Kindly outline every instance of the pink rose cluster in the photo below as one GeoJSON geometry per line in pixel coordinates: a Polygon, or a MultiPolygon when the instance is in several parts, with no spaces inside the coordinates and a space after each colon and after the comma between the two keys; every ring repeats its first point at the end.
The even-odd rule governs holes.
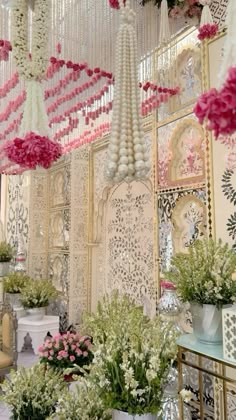
{"type": "Polygon", "coordinates": [[[56,142],[52,141],[46,136],[41,136],[30,131],[24,138],[18,138],[18,137],[13,140],[8,142],[4,148],[4,151],[9,160],[23,167],[30,169],[34,169],[38,166],[48,169],[54,161],[58,159],[62,154],[62,148],[60,144],[56,142]]]}
{"type": "Polygon", "coordinates": [[[208,23],[199,27],[198,32],[198,39],[201,41],[212,38],[218,33],[218,24],[214,23],[212,24],[208,23]]]}
{"type": "Polygon", "coordinates": [[[220,135],[232,135],[236,130],[236,67],[230,67],[226,80],[223,86],[220,90],[213,88],[200,96],[194,108],[194,112],[201,125],[205,120],[208,122],[207,129],[213,131],[216,138],[220,135]]]}
{"type": "Polygon", "coordinates": [[[58,334],[52,337],[48,337],[43,344],[38,350],[40,358],[41,363],[49,364],[55,367],[64,369],[72,367],[76,365],[81,367],[88,364],[92,361],[91,338],[87,336],[82,336],[77,333],[68,332],[63,334],[58,334]]]}
{"type": "Polygon", "coordinates": [[[10,41],[4,40],[0,40],[0,61],[8,61],[9,57],[9,52],[12,51],[12,47],[10,41]]]}

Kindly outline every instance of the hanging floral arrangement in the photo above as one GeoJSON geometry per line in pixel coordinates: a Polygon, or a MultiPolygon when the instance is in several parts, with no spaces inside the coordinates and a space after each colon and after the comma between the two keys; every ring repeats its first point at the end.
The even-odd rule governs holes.
{"type": "Polygon", "coordinates": [[[13,6],[12,13],[12,40],[13,54],[19,74],[23,78],[27,81],[27,92],[20,132],[19,136],[7,143],[4,149],[6,155],[10,161],[25,168],[34,169],[38,166],[48,169],[53,162],[59,158],[62,153],[62,149],[61,145],[50,140],[50,132],[47,114],[45,107],[41,81],[45,76],[48,60],[49,13],[49,0],[34,0],[34,2],[27,0],[16,0],[13,6]],[[28,21],[28,16],[29,8],[33,9],[32,32],[32,48],[30,54],[28,48],[29,44],[28,21]]]}
{"type": "Polygon", "coordinates": [[[194,109],[195,114],[201,125],[205,120],[207,123],[207,129],[213,131],[216,138],[220,135],[232,135],[236,130],[236,66],[230,68],[225,82],[220,90],[213,88],[199,97],[194,109]]]}
{"type": "MultiPolygon", "coordinates": [[[[173,18],[187,17],[192,18],[196,16],[200,19],[202,8],[201,2],[198,0],[167,0],[169,13],[169,16],[173,18]]],[[[143,6],[149,2],[152,2],[159,7],[160,9],[162,0],[141,0],[141,3],[143,6]]]]}
{"type": "Polygon", "coordinates": [[[198,29],[198,38],[200,41],[204,41],[205,39],[209,39],[214,37],[218,32],[218,24],[214,23],[212,15],[210,9],[209,5],[210,6],[212,2],[212,0],[200,0],[201,5],[203,6],[203,10],[202,11],[200,25],[198,29]]]}

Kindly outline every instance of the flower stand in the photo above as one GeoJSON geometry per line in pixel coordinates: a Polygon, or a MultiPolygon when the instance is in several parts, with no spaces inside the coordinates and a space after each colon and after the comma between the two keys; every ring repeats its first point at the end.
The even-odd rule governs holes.
{"type": "Polygon", "coordinates": [[[52,335],[58,334],[59,330],[59,316],[45,316],[42,320],[36,321],[31,320],[29,317],[23,317],[18,320],[17,341],[17,352],[21,352],[23,347],[25,338],[28,333],[32,341],[32,347],[35,354],[38,354],[38,349],[43,342],[48,332],[52,335]]]}

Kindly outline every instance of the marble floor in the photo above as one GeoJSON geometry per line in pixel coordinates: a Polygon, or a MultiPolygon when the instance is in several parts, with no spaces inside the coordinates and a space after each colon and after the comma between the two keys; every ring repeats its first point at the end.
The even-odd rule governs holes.
{"type": "MultiPolygon", "coordinates": [[[[27,351],[19,353],[18,358],[18,366],[30,367],[35,363],[37,362],[38,358],[36,355],[34,355],[33,351],[29,350],[30,351],[27,351]]],[[[7,406],[0,402],[0,420],[9,420],[10,418],[10,412],[7,406]]]]}

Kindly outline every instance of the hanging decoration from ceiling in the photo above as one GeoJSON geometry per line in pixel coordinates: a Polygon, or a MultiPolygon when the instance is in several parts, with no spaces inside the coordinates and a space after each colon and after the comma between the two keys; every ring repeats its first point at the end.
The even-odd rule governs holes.
{"type": "Polygon", "coordinates": [[[200,24],[198,31],[198,39],[201,41],[212,38],[218,33],[218,24],[214,23],[210,9],[209,5],[210,6],[212,2],[212,0],[200,0],[200,4],[201,3],[203,7],[200,24]]]}
{"type": "Polygon", "coordinates": [[[13,55],[19,74],[27,83],[26,98],[19,136],[5,144],[4,151],[8,159],[23,168],[34,169],[38,166],[45,168],[49,168],[51,164],[61,156],[62,152],[61,145],[50,140],[50,131],[47,114],[44,103],[44,98],[41,81],[46,74],[48,50],[47,52],[48,39],[49,17],[49,0],[16,0],[13,6],[12,35],[13,55]],[[28,30],[28,18],[29,6],[33,9],[32,32],[32,40],[29,39],[28,30]],[[32,46],[30,54],[29,52],[30,40],[32,46]]]}
{"type": "Polygon", "coordinates": [[[229,0],[227,14],[227,22],[228,26],[223,58],[219,76],[220,82],[219,88],[213,88],[200,96],[195,106],[194,111],[200,123],[207,122],[207,129],[213,131],[216,139],[222,139],[221,135],[224,136],[229,136],[236,132],[236,45],[235,41],[236,37],[236,28],[235,24],[236,14],[236,0],[229,0]]]}
{"type": "MultiPolygon", "coordinates": [[[[183,17],[187,18],[187,17],[191,18],[196,17],[200,18],[202,6],[201,1],[197,0],[167,0],[167,4],[170,17],[175,18],[183,17]]],[[[160,8],[162,3],[162,0],[141,0],[141,4],[144,5],[150,2],[152,2],[160,8]]],[[[112,0],[110,1],[114,1],[116,0],[112,0]]]]}
{"type": "Polygon", "coordinates": [[[150,168],[149,157],[146,148],[139,110],[139,104],[140,102],[138,88],[137,63],[137,47],[135,25],[135,12],[131,9],[129,0],[126,0],[125,6],[120,0],[120,28],[117,36],[116,61],[115,86],[111,136],[108,148],[108,158],[106,172],[107,179],[117,183],[123,180],[129,181],[145,177],[150,168]]]}

